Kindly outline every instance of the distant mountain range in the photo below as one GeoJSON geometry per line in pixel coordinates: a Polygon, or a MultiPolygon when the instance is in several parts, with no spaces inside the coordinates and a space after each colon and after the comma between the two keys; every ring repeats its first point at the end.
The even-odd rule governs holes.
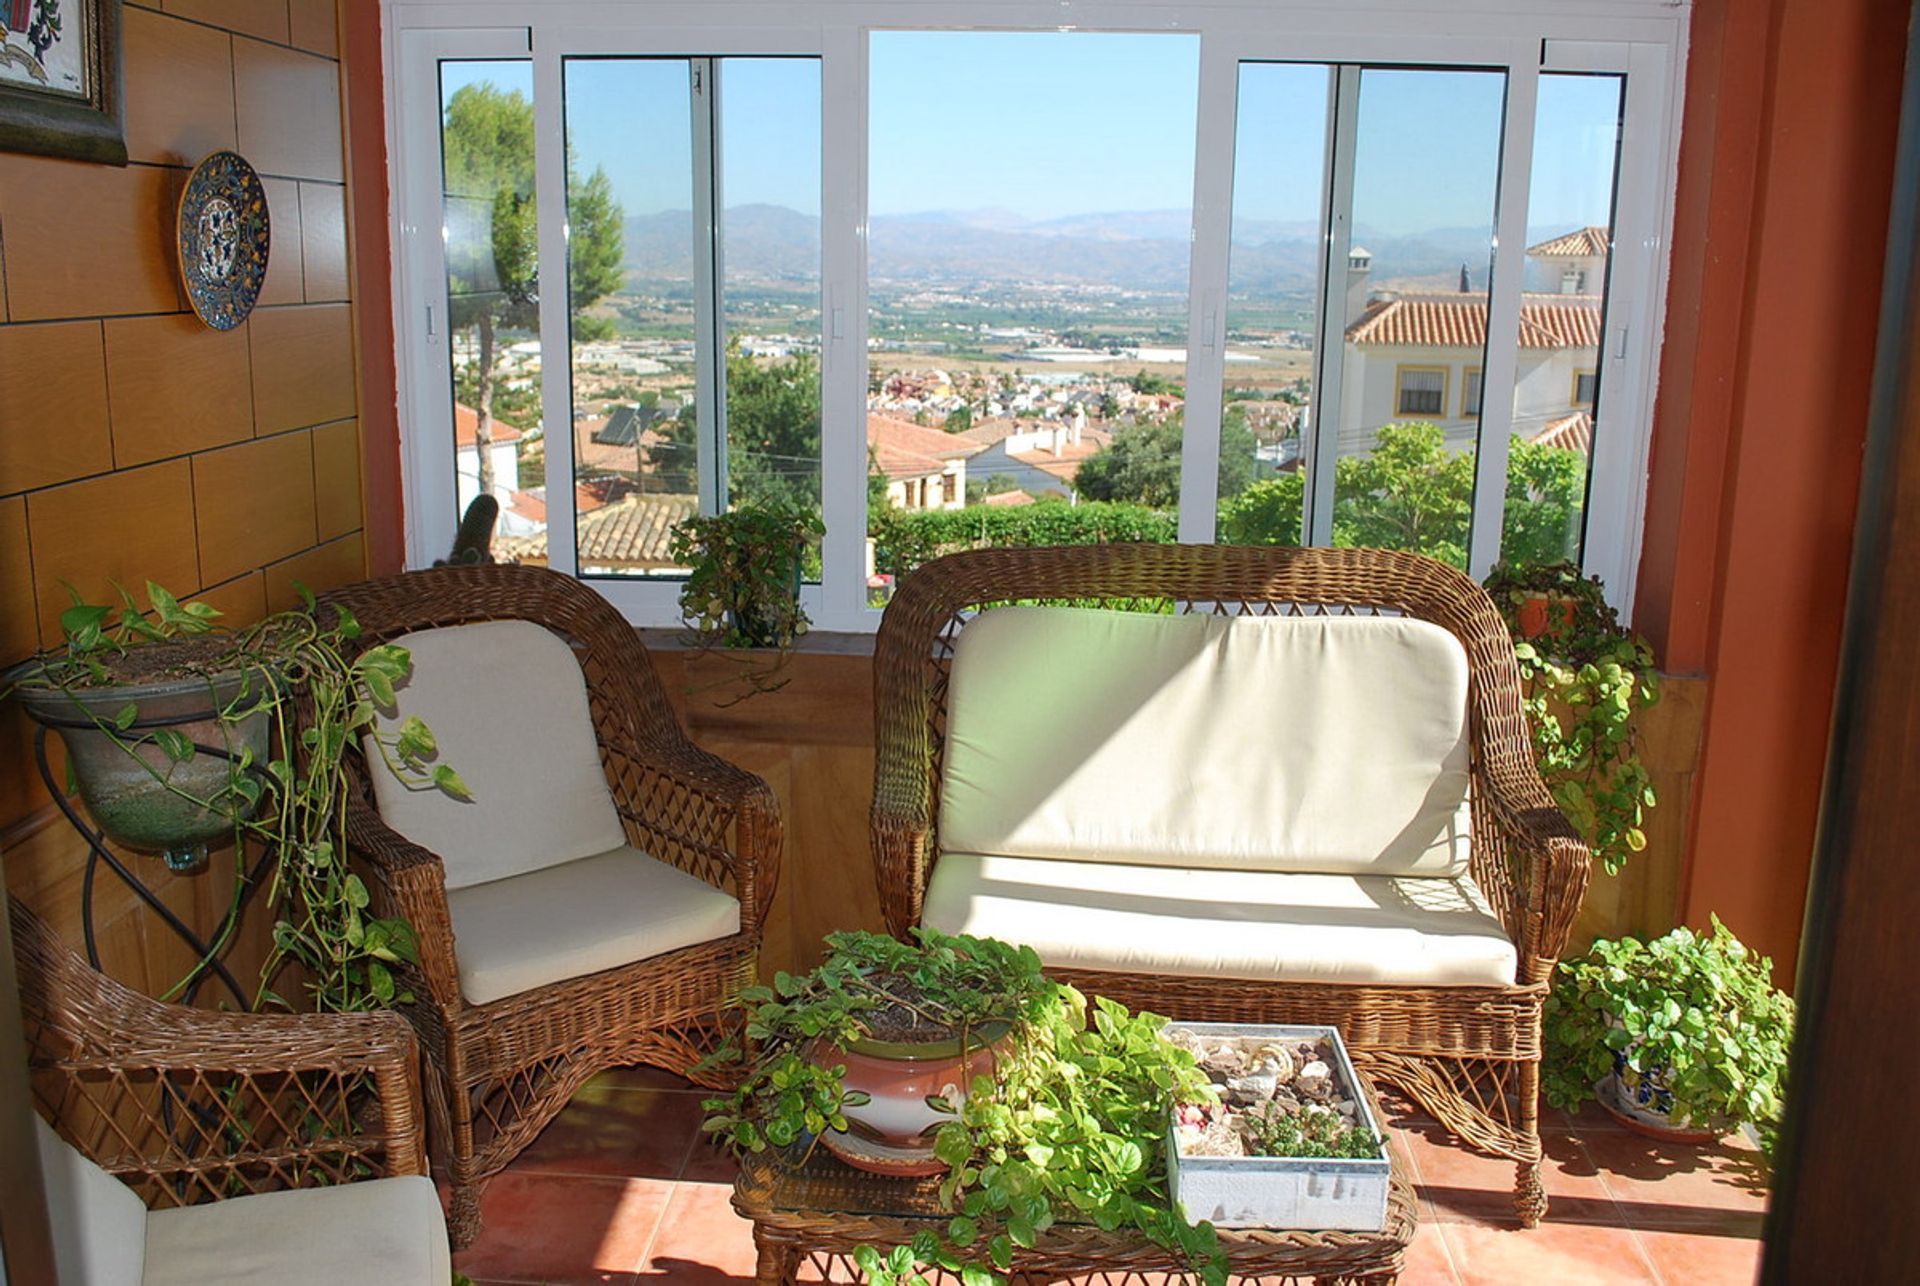
{"type": "MultiPolygon", "coordinates": [[[[962,285],[1008,280],[1111,285],[1146,291],[1183,289],[1189,267],[1189,215],[1183,210],[1119,211],[1033,221],[1003,209],[877,215],[869,223],[870,278],[877,283],[923,282],[962,285]]],[[[785,207],[751,203],[726,210],[725,268],[730,278],[803,281],[818,276],[819,220],[785,207]]],[[[1270,221],[1241,221],[1231,251],[1234,290],[1285,292],[1312,288],[1320,242],[1318,226],[1270,221]]],[[[1455,274],[1464,262],[1476,287],[1485,287],[1488,237],[1483,229],[1441,228],[1410,235],[1389,235],[1362,225],[1354,239],[1373,253],[1373,279],[1384,281],[1455,274]]],[[[684,209],[628,218],[625,233],[628,268],[643,279],[690,280],[692,215],[684,209]]],[[[1529,235],[1529,243],[1569,230],[1554,226],[1529,235]]]]}

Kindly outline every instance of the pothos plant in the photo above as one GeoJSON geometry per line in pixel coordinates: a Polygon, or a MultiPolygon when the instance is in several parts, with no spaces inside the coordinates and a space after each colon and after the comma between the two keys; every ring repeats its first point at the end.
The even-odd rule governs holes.
{"type": "Polygon", "coordinates": [[[1795,1011],[1792,999],[1771,985],[1772,960],[1752,954],[1716,916],[1709,935],[1682,926],[1648,943],[1632,937],[1597,941],[1583,958],[1561,962],[1544,1008],[1543,1092],[1549,1102],[1570,1112],[1592,1097],[1609,1075],[1651,1080],[1652,1099],[1673,1122],[1723,1130],[1742,1120],[1754,1126],[1764,1148],[1770,1152],[1782,1111],[1795,1011]]]}
{"type": "Polygon", "coordinates": [[[1631,855],[1645,849],[1644,813],[1658,802],[1648,770],[1640,756],[1634,716],[1659,701],[1659,685],[1649,644],[1620,624],[1598,578],[1584,578],[1574,564],[1498,564],[1485,583],[1513,633],[1535,759],[1551,794],[1610,874],[1617,874],[1631,855]],[[1529,638],[1522,630],[1522,610],[1543,595],[1547,601],[1545,627],[1529,638]]]}
{"type": "Polygon", "coordinates": [[[935,1154],[949,1167],[937,1190],[947,1222],[902,1246],[861,1246],[854,1260],[875,1286],[924,1286],[930,1268],[958,1274],[966,1286],[984,1286],[1011,1267],[1015,1247],[1030,1247],[1058,1218],[1069,1217],[1110,1230],[1126,1226],[1183,1255],[1206,1282],[1225,1282],[1226,1260],[1211,1224],[1191,1225],[1171,1206],[1164,1166],[1165,1129],[1171,1103],[1217,1101],[1192,1054],[1161,1037],[1166,1020],[1098,997],[1091,1006],[1078,990],[1045,977],[1031,948],[915,928],[912,943],[858,931],[829,935],[827,961],[806,976],[777,975],[773,987],[747,987],[738,998],[746,1047],[755,1051],[734,1094],[707,1100],[706,1130],[738,1153],[781,1147],[803,1161],[825,1130],[846,1128],[845,1110],[863,1102],[844,1086],[845,1067],[815,1053],[867,1036],[871,1020],[907,999],[919,1019],[962,1036],[989,1022],[1010,1027],[991,1075],[976,1075],[958,1103],[930,1098],[929,1104],[950,1117],[934,1133],[935,1154]]]}
{"type": "Polygon", "coordinates": [[[670,536],[669,557],[689,570],[679,598],[683,618],[702,648],[772,649],[777,653],[771,662],[748,661],[742,677],[748,684],[746,695],[783,686],[778,676],[794,644],[809,628],[809,619],[799,600],[804,565],[825,529],[818,512],[804,505],[776,498],[743,501],[727,512],[688,518],[675,526],[670,536]]]}
{"type": "MultiPolygon", "coordinates": [[[[15,670],[10,678],[23,695],[59,693],[63,708],[119,749],[156,792],[181,799],[192,811],[229,822],[239,871],[234,898],[243,894],[249,847],[264,848],[275,924],[256,1003],[287,1003],[271,986],[288,959],[304,965],[314,1007],[331,1011],[363,1011],[410,999],[397,990],[391,966],[416,959],[413,929],[402,919],[371,916],[369,891],[346,863],[345,826],[349,757],[373,748],[403,783],[467,798],[468,790],[453,767],[439,762],[433,733],[419,718],[407,718],[391,731],[376,721],[376,707],[390,707],[412,664],[406,650],[391,644],[353,650],[361,626],[344,606],[321,607],[302,585],[303,609],[280,612],[238,631],[223,630],[211,604],[186,602],[150,581],[144,610],[122,586],[114,606],[75,602],[60,617],[65,642],[15,670]],[[202,689],[209,718],[225,747],[200,744],[177,727],[146,725],[136,700],[119,701],[113,690],[157,679],[202,689]],[[261,742],[240,731],[265,719],[270,735],[261,742]],[[181,769],[211,756],[220,769],[190,773],[181,769]]],[[[181,990],[223,949],[236,921],[231,915],[209,954],[173,991],[181,990]]]]}

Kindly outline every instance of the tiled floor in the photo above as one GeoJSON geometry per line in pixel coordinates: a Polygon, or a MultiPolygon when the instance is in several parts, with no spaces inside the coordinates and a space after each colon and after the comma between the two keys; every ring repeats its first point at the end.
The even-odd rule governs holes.
{"type": "MultiPolygon", "coordinates": [[[[1422,1223],[1401,1282],[1414,1286],[1459,1283],[1750,1283],[1757,1274],[1765,1178],[1758,1155],[1739,1142],[1698,1150],[1656,1146],[1599,1115],[1549,1116],[1545,1184],[1553,1202],[1547,1221],[1534,1231],[1517,1231],[1510,1218],[1511,1165],[1466,1152],[1429,1120],[1404,1113],[1394,1116],[1392,1133],[1419,1182],[1422,1223]]],[[[482,1237],[454,1263],[480,1286],[490,1283],[666,1283],[705,1286],[752,1282],[754,1258],[748,1226],[729,1207],[731,1164],[710,1151],[698,1132],[700,1093],[659,1072],[635,1069],[607,1073],[584,1088],[567,1111],[486,1191],[482,1237]]]]}

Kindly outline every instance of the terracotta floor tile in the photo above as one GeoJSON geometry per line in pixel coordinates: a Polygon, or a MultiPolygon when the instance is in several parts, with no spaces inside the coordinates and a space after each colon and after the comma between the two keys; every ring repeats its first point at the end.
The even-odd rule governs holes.
{"type": "MultiPolygon", "coordinates": [[[[1501,1228],[1517,1227],[1512,1202],[1515,1167],[1511,1161],[1486,1156],[1468,1149],[1437,1125],[1419,1130],[1409,1129],[1399,1132],[1419,1170],[1419,1192],[1428,1205],[1422,1215],[1441,1221],[1464,1220],[1501,1228]]],[[[1549,1222],[1628,1226],[1578,1136],[1562,1133],[1545,1137],[1546,1155],[1541,1178],[1550,1200],[1549,1222]]]]}
{"type": "Polygon", "coordinates": [[[1718,1236],[1672,1231],[1651,1231],[1643,1229],[1635,1232],[1643,1250],[1663,1280],[1675,1286],[1716,1286],[1752,1283],[1758,1276],[1762,1247],[1757,1230],[1750,1236],[1718,1236]]]}
{"type": "Polygon", "coordinates": [[[1641,1285],[1657,1280],[1631,1229],[1547,1222],[1534,1229],[1498,1228],[1467,1222],[1447,1222],[1439,1225],[1460,1281],[1466,1285],[1575,1284],[1580,1286],[1641,1285]]]}
{"type": "Polygon", "coordinates": [[[732,1184],[738,1172],[738,1166],[732,1156],[716,1147],[703,1136],[692,1146],[682,1173],[682,1179],[689,1182],[704,1183],[732,1184]]]}
{"type": "Polygon", "coordinates": [[[641,1266],[674,1188],[669,1182],[509,1172],[488,1183],[482,1201],[483,1228],[473,1245],[453,1258],[456,1269],[477,1279],[570,1284],[627,1283],[641,1266]]]}
{"type": "Polygon", "coordinates": [[[711,1092],[693,1084],[684,1077],[660,1068],[644,1065],[610,1068],[588,1080],[589,1087],[664,1090],[705,1094],[711,1092]]]}
{"type": "Polygon", "coordinates": [[[1441,1227],[1431,1222],[1421,1222],[1408,1248],[1402,1273],[1398,1280],[1400,1286],[1454,1286],[1458,1281],[1441,1227]]]}
{"type": "Polygon", "coordinates": [[[1633,1227],[1757,1237],[1767,1200],[1765,1163],[1761,1155],[1739,1139],[1696,1148],[1654,1142],[1629,1131],[1580,1135],[1600,1177],[1633,1227]]]}
{"type": "Polygon", "coordinates": [[[756,1257],[750,1224],[731,1209],[731,1184],[683,1182],[677,1185],[638,1281],[671,1283],[675,1286],[721,1286],[726,1283],[753,1283],[755,1276],[756,1257]]]}
{"type": "Polygon", "coordinates": [[[577,1092],[571,1103],[511,1165],[513,1171],[630,1177],[664,1180],[677,1179],[699,1128],[702,1113],[696,1097],[671,1091],[620,1089],[590,1083],[577,1092]]]}

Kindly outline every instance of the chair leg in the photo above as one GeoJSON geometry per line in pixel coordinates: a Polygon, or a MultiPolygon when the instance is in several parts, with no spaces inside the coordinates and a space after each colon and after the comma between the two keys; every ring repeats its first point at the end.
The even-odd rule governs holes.
{"type": "Polygon", "coordinates": [[[1523,1161],[1516,1164],[1516,1177],[1514,1205],[1521,1227],[1529,1229],[1537,1226],[1545,1215],[1548,1205],[1548,1199],[1540,1180],[1540,1161],[1523,1161]]]}
{"type": "Polygon", "coordinates": [[[480,1208],[481,1182],[469,1181],[454,1181],[451,1187],[448,1226],[450,1244],[455,1251],[466,1249],[476,1238],[481,1226],[481,1213],[480,1208]]]}

